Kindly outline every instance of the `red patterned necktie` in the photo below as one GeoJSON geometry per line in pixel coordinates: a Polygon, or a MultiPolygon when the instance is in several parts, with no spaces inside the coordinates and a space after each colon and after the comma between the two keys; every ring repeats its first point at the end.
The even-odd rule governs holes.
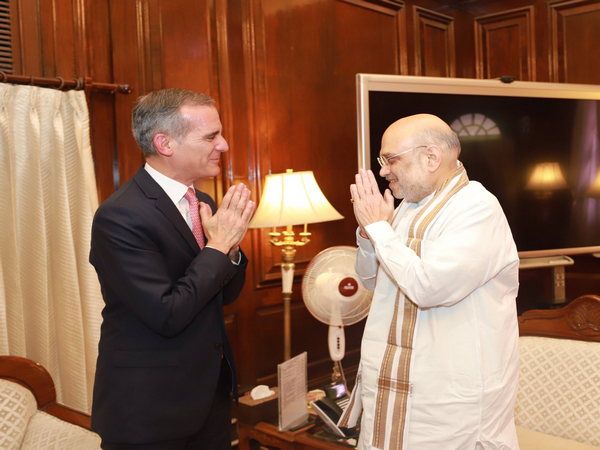
{"type": "Polygon", "coordinates": [[[184,196],[188,201],[189,205],[189,212],[191,217],[192,225],[192,231],[195,238],[201,250],[204,248],[204,236],[203,232],[200,218],[197,198],[193,189],[189,187],[184,196]]]}

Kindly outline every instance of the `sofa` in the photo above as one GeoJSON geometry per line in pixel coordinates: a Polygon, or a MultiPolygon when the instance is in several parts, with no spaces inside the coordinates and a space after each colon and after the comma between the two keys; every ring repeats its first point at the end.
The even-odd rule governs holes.
{"type": "Polygon", "coordinates": [[[519,343],[520,357],[519,388],[515,410],[515,419],[521,450],[597,450],[600,446],[600,296],[587,295],[578,298],[560,309],[527,311],[519,317],[519,343]]]}
{"type": "Polygon", "coordinates": [[[10,450],[20,449],[27,450],[100,450],[101,438],[90,430],[90,416],[56,402],[56,393],[53,381],[49,373],[40,365],[28,359],[11,356],[0,356],[0,448],[10,450]]]}

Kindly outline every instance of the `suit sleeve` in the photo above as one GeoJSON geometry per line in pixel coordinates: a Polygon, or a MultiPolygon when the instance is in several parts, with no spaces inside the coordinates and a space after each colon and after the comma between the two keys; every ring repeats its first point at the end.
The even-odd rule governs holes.
{"type": "MultiPolygon", "coordinates": [[[[239,264],[232,264],[236,269],[236,273],[226,285],[223,289],[223,305],[229,305],[237,299],[245,283],[245,274],[248,262],[247,258],[243,251],[240,249],[241,258],[239,264]]],[[[199,200],[209,204],[214,215],[216,213],[217,207],[213,199],[201,191],[199,200]]]]}
{"type": "MultiPolygon", "coordinates": [[[[224,301],[230,303],[236,298],[244,284],[247,258],[241,266],[234,266],[228,257],[216,249],[206,248],[194,257],[189,253],[191,249],[175,229],[174,234],[156,228],[155,217],[150,217],[148,211],[131,205],[121,206],[113,204],[98,209],[92,228],[92,239],[90,262],[95,266],[103,288],[110,291],[105,299],[115,298],[124,304],[152,330],[166,337],[174,336],[184,329],[204,307],[222,292],[224,301]],[[177,251],[181,258],[172,257],[177,251]]],[[[107,308],[113,306],[107,300],[107,308]]]]}
{"type": "Polygon", "coordinates": [[[248,262],[246,255],[245,255],[240,248],[241,258],[239,265],[230,264],[236,269],[236,273],[226,285],[223,290],[223,304],[226,305],[230,304],[236,300],[241,292],[245,283],[245,274],[248,262]]]}

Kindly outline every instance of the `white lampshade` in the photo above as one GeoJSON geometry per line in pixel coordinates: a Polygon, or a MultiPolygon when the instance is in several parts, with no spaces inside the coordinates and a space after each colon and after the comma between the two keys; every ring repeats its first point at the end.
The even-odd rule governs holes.
{"type": "Polygon", "coordinates": [[[324,196],[316,181],[312,171],[294,172],[290,169],[285,173],[267,175],[260,203],[250,223],[250,228],[266,228],[315,223],[344,219],[342,215],[337,212],[324,196]]]}
{"type": "Polygon", "coordinates": [[[564,177],[559,164],[556,162],[543,162],[536,165],[524,189],[533,190],[548,191],[564,189],[568,187],[567,183],[564,177]]]}

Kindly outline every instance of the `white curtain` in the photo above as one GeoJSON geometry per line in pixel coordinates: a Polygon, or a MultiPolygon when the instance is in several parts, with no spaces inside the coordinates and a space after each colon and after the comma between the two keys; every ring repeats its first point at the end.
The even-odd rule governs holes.
{"type": "Polygon", "coordinates": [[[95,367],[103,303],[95,271],[88,261],[91,221],[98,204],[89,134],[89,118],[85,96],[82,91],[63,92],[45,88],[0,84],[0,353],[30,358],[44,366],[51,374],[56,386],[58,401],[81,411],[90,412],[95,367]]]}

